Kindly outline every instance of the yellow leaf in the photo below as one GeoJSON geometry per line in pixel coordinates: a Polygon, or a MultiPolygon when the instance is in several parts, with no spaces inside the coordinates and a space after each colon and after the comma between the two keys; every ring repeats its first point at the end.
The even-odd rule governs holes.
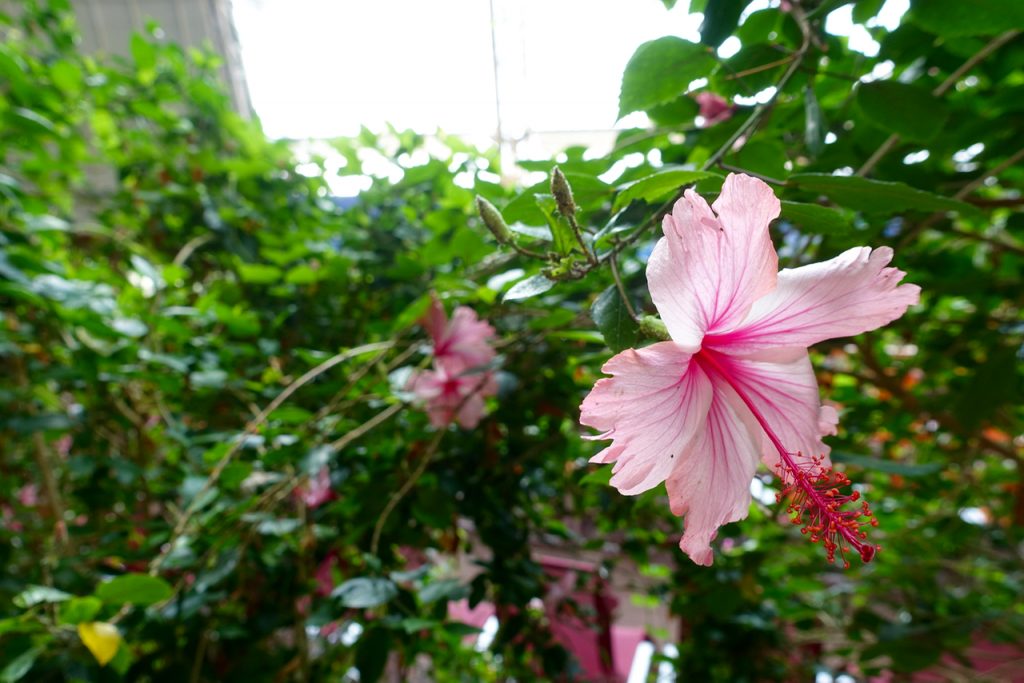
{"type": "Polygon", "coordinates": [[[82,622],[77,627],[80,638],[101,666],[105,666],[115,656],[121,643],[122,639],[117,627],[112,624],[104,622],[82,622]]]}

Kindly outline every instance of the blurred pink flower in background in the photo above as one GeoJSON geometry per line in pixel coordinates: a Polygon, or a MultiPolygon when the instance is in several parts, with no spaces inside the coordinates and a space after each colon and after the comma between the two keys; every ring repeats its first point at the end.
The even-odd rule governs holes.
{"type": "Polygon", "coordinates": [[[830,562],[838,551],[844,563],[851,547],[867,562],[876,553],[860,526],[874,522],[865,503],[846,511],[842,504],[858,502],[859,494],[839,495],[838,487],[850,484],[843,474],[831,472],[822,435],[835,434],[838,416],[833,408],[821,405],[807,347],[825,339],[853,335],[885,325],[918,301],[919,287],[900,283],[905,273],[887,266],[894,253],[888,248],[855,247],[828,261],[777,272],[777,256],[769,236],[769,224],[779,215],[780,203],[767,184],[750,176],[729,174],[713,207],[690,189],[663,221],[664,236],[657,244],[646,267],[650,293],[672,340],[616,354],[602,369],[613,377],[599,380],[581,406],[581,422],[602,432],[590,438],[613,440],[592,462],[615,463],[610,483],[625,495],[639,494],[665,482],[673,514],[685,517],[685,532],[679,545],[697,564],[710,565],[714,557],[710,544],[721,525],[745,518],[751,501],[750,486],[759,458],[781,477],[792,515],[812,541],[823,541],[830,562]]]}
{"type": "Polygon", "coordinates": [[[474,310],[464,306],[457,307],[449,320],[441,303],[435,298],[421,322],[434,341],[433,369],[413,371],[405,387],[416,395],[418,401],[423,404],[433,426],[440,428],[454,421],[464,428],[471,429],[477,426],[484,413],[484,398],[497,394],[497,384],[494,372],[486,367],[497,355],[488,342],[496,333],[489,324],[479,320],[474,310]]]}
{"type": "Polygon", "coordinates": [[[456,420],[462,428],[471,429],[478,425],[485,408],[484,399],[497,393],[497,384],[492,371],[463,374],[453,374],[445,366],[441,365],[435,369],[416,372],[411,377],[408,387],[425,405],[431,424],[436,427],[443,427],[456,420]]]}
{"type": "Polygon", "coordinates": [[[446,316],[443,305],[434,297],[428,310],[421,322],[433,340],[435,361],[451,371],[456,372],[485,365],[495,358],[495,352],[488,343],[495,334],[493,327],[486,322],[479,320],[475,311],[465,306],[460,306],[455,309],[450,320],[446,316]]]}
{"type": "Polygon", "coordinates": [[[39,504],[38,489],[35,484],[24,484],[18,491],[16,495],[18,502],[25,507],[34,507],[39,504]]]}
{"type": "Polygon", "coordinates": [[[726,120],[732,117],[735,107],[724,98],[712,92],[706,91],[702,91],[697,93],[694,97],[699,106],[699,116],[703,118],[703,127],[708,127],[726,120]]]}
{"type": "Polygon", "coordinates": [[[323,466],[319,471],[316,477],[312,477],[306,482],[296,487],[293,494],[309,508],[316,508],[335,498],[335,494],[331,488],[330,472],[328,466],[323,466]]]}

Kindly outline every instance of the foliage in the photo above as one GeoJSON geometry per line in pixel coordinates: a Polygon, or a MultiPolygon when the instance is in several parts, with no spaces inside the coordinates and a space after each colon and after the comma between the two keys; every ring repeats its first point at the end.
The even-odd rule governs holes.
{"type": "Polygon", "coordinates": [[[737,36],[743,47],[731,58],[673,36],[640,46],[622,78],[621,112],[646,110],[653,127],[622,131],[612,152],[596,157],[574,147],[555,159],[520,163],[533,184],[511,189],[495,152],[397,130],[332,142],[349,175],[362,175],[367,158],[388,159],[393,170],[343,209],[330,199],[319,158],[298,171],[293,147],[234,114],[216,78],[217,58],[137,35],[129,61],[79,55],[67,3],[54,0],[3,19],[0,58],[0,454],[2,680],[267,680],[336,680],[356,666],[365,682],[429,654],[437,681],[571,677],[575,665],[549,634],[546,616],[529,605],[547,592],[547,579],[532,555],[538,544],[599,553],[609,567],[633,563],[650,576],[649,597],[668,603],[682,625],[679,672],[699,680],[793,680],[819,669],[858,676],[923,669],[977,639],[1018,641],[1022,638],[1021,307],[1024,49],[1018,2],[915,2],[897,30],[887,31],[874,22],[881,2],[856,2],[851,16],[881,43],[878,56],[865,56],[822,29],[825,17],[843,2],[807,2],[744,13],[745,2],[727,3],[705,15],[705,46],[737,36]],[[675,547],[681,527],[655,491],[627,499],[606,486],[608,472],[586,465],[596,446],[579,438],[578,405],[613,350],[644,342],[629,312],[653,313],[641,269],[655,236],[661,204],[688,183],[710,196],[734,167],[771,178],[785,205],[773,234],[785,266],[826,258],[854,245],[894,245],[897,263],[924,292],[921,305],[884,332],[818,346],[814,358],[826,399],[843,408],[833,458],[865,486],[882,523],[874,539],[886,547],[873,563],[842,572],[780,521],[777,505],[756,503],[748,520],[722,529],[713,568],[694,567],[675,547]],[[499,330],[501,389],[479,429],[433,431],[422,413],[405,405],[403,374],[427,357],[418,325],[433,290],[449,305],[470,304],[499,330]],[[473,651],[466,626],[446,618],[446,602],[464,597],[496,603],[503,625],[489,654],[473,651]],[[707,90],[738,101],[774,86],[723,122],[701,128],[688,83],[699,77],[707,90]],[[476,213],[477,193],[498,207],[515,240],[499,247],[476,213]],[[300,494],[326,466],[335,498],[312,506],[300,494]],[[467,585],[455,578],[450,558],[460,552],[480,557],[480,574],[467,585]],[[572,194],[549,183],[557,163],[572,194]]]}

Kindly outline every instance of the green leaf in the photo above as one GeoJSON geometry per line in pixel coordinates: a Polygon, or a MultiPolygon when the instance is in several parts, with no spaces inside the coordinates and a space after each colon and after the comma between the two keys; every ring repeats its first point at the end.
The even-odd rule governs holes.
{"type": "Polygon", "coordinates": [[[700,29],[702,43],[716,48],[735,31],[738,25],[739,19],[749,0],[716,0],[708,3],[700,29]]]}
{"type": "Polygon", "coordinates": [[[258,264],[240,263],[238,267],[239,276],[243,282],[258,284],[270,284],[279,282],[282,277],[282,271],[275,266],[263,264],[258,264]]]}
{"type": "Polygon", "coordinates": [[[170,598],[173,592],[171,586],[161,578],[143,574],[127,574],[113,579],[98,586],[94,594],[107,604],[118,605],[130,604],[144,606],[150,605],[170,598]]]}
{"type": "Polygon", "coordinates": [[[27,650],[16,657],[10,660],[0,673],[0,683],[13,683],[20,680],[30,671],[36,660],[44,650],[42,647],[35,647],[27,650]]]}
{"type": "Polygon", "coordinates": [[[425,630],[431,630],[438,627],[440,622],[433,620],[413,617],[404,619],[400,622],[401,629],[410,634],[425,630]]]}
{"type": "Polygon", "coordinates": [[[426,604],[432,603],[441,600],[457,600],[466,597],[469,591],[468,586],[463,585],[458,579],[445,579],[428,583],[418,594],[420,601],[426,604]]]}
{"type": "Polygon", "coordinates": [[[534,196],[538,207],[545,217],[552,235],[552,245],[555,251],[562,255],[569,255],[578,245],[572,230],[566,219],[558,214],[553,196],[548,194],[536,194],[534,196]]]}
{"type": "Polygon", "coordinates": [[[397,595],[398,590],[394,583],[385,578],[360,577],[344,582],[331,592],[332,597],[339,598],[344,607],[357,608],[366,608],[378,606],[391,600],[397,595]]]}
{"type": "Polygon", "coordinates": [[[547,291],[554,287],[555,281],[551,280],[542,274],[537,274],[519,281],[508,290],[503,297],[503,301],[511,301],[520,300],[532,297],[547,291]]]}
{"type": "Polygon", "coordinates": [[[616,286],[612,285],[604,290],[595,301],[591,309],[591,316],[600,330],[608,347],[616,352],[636,346],[639,336],[639,327],[629,314],[616,286]]]}
{"type": "Polygon", "coordinates": [[[852,222],[848,215],[839,210],[814,204],[782,200],[782,207],[781,218],[799,226],[806,233],[832,235],[844,234],[852,230],[852,222]]]}
{"type": "Polygon", "coordinates": [[[14,597],[12,602],[18,607],[24,609],[30,608],[38,604],[47,603],[61,602],[69,600],[73,597],[71,594],[50,587],[42,586],[30,586],[14,597]]]}
{"type": "Polygon", "coordinates": [[[771,178],[784,179],[788,174],[786,167],[787,156],[785,146],[777,140],[763,139],[754,139],[747,143],[737,152],[726,157],[727,161],[735,167],[771,178]]]}
{"type": "Polygon", "coordinates": [[[894,81],[877,81],[860,85],[857,92],[857,103],[861,110],[875,125],[909,140],[923,142],[933,139],[942,129],[948,117],[948,113],[941,101],[923,88],[894,81]]]}
{"type": "Polygon", "coordinates": [[[631,202],[638,199],[650,203],[667,199],[682,187],[696,182],[703,179],[718,176],[715,173],[678,168],[665,168],[651,175],[622,185],[618,188],[619,192],[615,199],[612,211],[615,212],[627,206],[631,202]]]}
{"type": "Polygon", "coordinates": [[[396,333],[404,330],[414,324],[422,318],[431,304],[432,299],[431,294],[427,293],[420,296],[403,309],[395,319],[392,325],[392,333],[396,333]]]}
{"type": "Polygon", "coordinates": [[[375,683],[383,673],[391,646],[392,637],[384,628],[376,627],[371,627],[360,638],[356,646],[355,665],[359,672],[359,683],[375,683]]]}
{"type": "Polygon", "coordinates": [[[60,619],[61,623],[74,625],[82,622],[92,621],[98,613],[102,607],[102,601],[96,597],[90,596],[74,598],[67,603],[60,611],[60,619]]]}
{"type": "Polygon", "coordinates": [[[928,211],[954,211],[976,214],[978,209],[966,203],[914,188],[904,183],[872,180],[856,176],[844,176],[814,173],[792,175],[787,181],[803,190],[824,195],[839,205],[866,212],[887,213],[911,210],[928,211]]]}
{"type": "Polygon", "coordinates": [[[1024,28],[1024,4],[1018,0],[913,0],[908,18],[913,23],[930,32],[943,37],[953,37],[983,35],[993,35],[1008,30],[1024,28]]]}
{"type": "Polygon", "coordinates": [[[579,480],[579,484],[587,486],[608,486],[613,473],[613,467],[602,466],[595,469],[589,472],[579,480]]]}
{"type": "Polygon", "coordinates": [[[691,82],[708,75],[715,65],[714,58],[705,47],[673,36],[667,36],[641,45],[630,59],[623,75],[619,101],[619,118],[633,111],[644,110],[673,100],[683,92],[691,82]]]}
{"type": "Polygon", "coordinates": [[[32,133],[39,134],[52,134],[56,133],[56,129],[52,121],[37,112],[33,110],[22,107],[16,107],[11,110],[11,114],[21,120],[22,125],[28,124],[29,128],[34,129],[32,133]]]}
{"type": "Polygon", "coordinates": [[[830,457],[834,462],[847,464],[862,468],[869,471],[883,472],[912,478],[926,476],[937,472],[943,469],[942,463],[932,463],[916,464],[884,459],[838,451],[833,451],[830,457]]]}
{"type": "Polygon", "coordinates": [[[55,85],[68,96],[77,96],[82,89],[83,81],[82,73],[79,67],[66,60],[60,60],[51,65],[50,70],[50,75],[55,85]]]}

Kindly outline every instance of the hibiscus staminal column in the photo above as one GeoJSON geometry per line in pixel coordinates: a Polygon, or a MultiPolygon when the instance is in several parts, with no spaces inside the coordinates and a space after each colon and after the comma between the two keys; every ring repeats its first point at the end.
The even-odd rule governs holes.
{"type": "Polygon", "coordinates": [[[727,384],[748,409],[778,453],[779,460],[775,468],[783,483],[783,490],[775,496],[778,502],[789,499],[787,510],[794,524],[802,524],[801,531],[813,542],[823,542],[829,562],[835,562],[837,550],[845,568],[851,567],[847,556],[852,548],[866,564],[873,559],[880,546],[866,542],[867,534],[863,526],[878,526],[866,500],[861,502],[859,491],[842,494],[840,488],[851,486],[850,478],[823,465],[825,456],[812,456],[806,461],[804,454],[788,450],[749,394],[749,389],[730,372],[728,359],[713,351],[702,349],[693,358],[708,375],[717,377],[727,384]]]}

